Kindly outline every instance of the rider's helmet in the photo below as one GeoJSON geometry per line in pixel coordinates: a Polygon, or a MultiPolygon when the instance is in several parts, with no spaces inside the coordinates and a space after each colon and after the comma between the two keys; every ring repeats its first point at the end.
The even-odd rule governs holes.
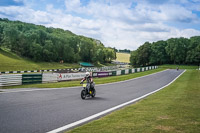
{"type": "Polygon", "coordinates": [[[86,72],[86,77],[89,77],[90,75],[90,73],[88,72],[86,72]]]}

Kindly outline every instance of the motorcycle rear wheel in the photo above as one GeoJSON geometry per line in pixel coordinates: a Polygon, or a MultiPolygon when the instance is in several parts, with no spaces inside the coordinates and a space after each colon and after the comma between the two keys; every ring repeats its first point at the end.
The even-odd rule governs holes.
{"type": "Polygon", "coordinates": [[[96,90],[94,88],[92,95],[90,96],[95,97],[96,93],[96,90]]]}

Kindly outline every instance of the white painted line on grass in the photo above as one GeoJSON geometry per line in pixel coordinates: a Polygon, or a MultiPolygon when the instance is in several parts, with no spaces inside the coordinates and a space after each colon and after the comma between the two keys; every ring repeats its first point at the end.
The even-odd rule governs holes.
{"type": "MultiPolygon", "coordinates": [[[[70,88],[77,88],[82,86],[74,86],[76,87],[72,87],[58,88],[46,88],[40,89],[42,88],[35,89],[21,90],[17,90],[13,91],[9,90],[8,91],[4,90],[0,90],[4,92],[0,92],[0,94],[14,93],[21,92],[28,92],[39,91],[43,91],[56,90],[60,90],[68,88],[72,89],[70,88]]],[[[165,70],[158,72],[143,76],[135,78],[134,78],[127,80],[115,82],[103,84],[94,85],[96,86],[100,86],[114,84],[125,82],[127,82],[133,80],[139,79],[145,77],[146,77],[160,73],[165,71],[170,70],[169,69],[165,70]]],[[[25,88],[20,88],[23,89],[25,88]]]]}
{"type": "Polygon", "coordinates": [[[83,119],[67,125],[56,129],[48,132],[46,133],[56,133],[61,132],[68,129],[76,126],[89,121],[99,117],[100,116],[101,116],[105,114],[113,111],[127,105],[137,101],[146,97],[152,94],[157,92],[173,83],[176,79],[180,77],[186,70],[183,71],[183,72],[172,81],[166,85],[154,91],[149,93],[137,98],[127,102],[114,107],[101,112],[96,114],[83,119]]]}

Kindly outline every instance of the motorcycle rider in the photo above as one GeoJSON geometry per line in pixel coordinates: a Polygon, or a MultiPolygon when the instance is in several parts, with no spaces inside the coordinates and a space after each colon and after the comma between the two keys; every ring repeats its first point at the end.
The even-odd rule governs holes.
{"type": "Polygon", "coordinates": [[[87,83],[87,86],[86,87],[88,93],[91,87],[92,89],[94,87],[93,82],[93,80],[92,75],[91,77],[89,72],[86,72],[86,76],[81,80],[80,84],[82,84],[86,79],[87,83]]]}

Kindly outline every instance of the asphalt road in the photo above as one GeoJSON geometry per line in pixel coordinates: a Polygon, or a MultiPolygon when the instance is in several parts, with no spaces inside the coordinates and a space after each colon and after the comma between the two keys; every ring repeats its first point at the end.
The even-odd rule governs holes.
{"type": "Polygon", "coordinates": [[[184,71],[182,70],[177,71],[175,70],[168,70],[152,75],[136,79],[118,83],[103,85],[99,85],[95,87],[97,92],[96,98],[83,100],[80,98],[81,87],[65,88],[61,89],[25,91],[5,93],[0,93],[0,133],[42,133],[47,132],[71,123],[90,116],[105,110],[139,97],[160,88],[165,85],[169,83],[184,71]]]}

